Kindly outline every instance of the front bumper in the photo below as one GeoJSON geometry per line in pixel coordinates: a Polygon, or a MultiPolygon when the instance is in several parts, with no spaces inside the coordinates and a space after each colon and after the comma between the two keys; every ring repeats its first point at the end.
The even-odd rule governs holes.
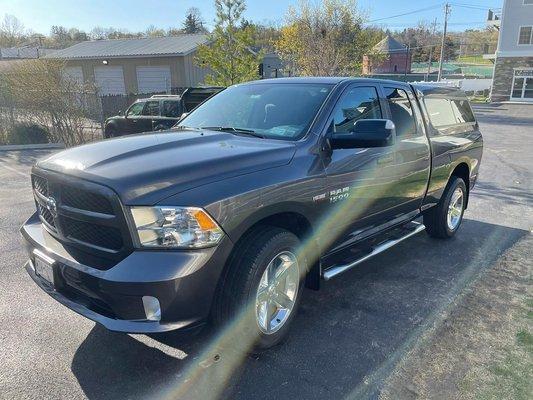
{"type": "Polygon", "coordinates": [[[76,255],[52,236],[43,228],[38,216],[34,214],[21,228],[30,259],[26,265],[27,272],[39,287],[63,305],[113,331],[133,333],[154,333],[192,327],[199,325],[206,320],[209,314],[219,276],[232,247],[230,240],[225,236],[217,247],[190,251],[158,250],[137,250],[109,269],[101,270],[82,264],[76,259],[76,255]],[[54,288],[34,272],[34,252],[35,248],[54,260],[54,288]],[[161,321],[151,321],[147,319],[142,301],[144,295],[158,298],[161,308],[161,321]]]}

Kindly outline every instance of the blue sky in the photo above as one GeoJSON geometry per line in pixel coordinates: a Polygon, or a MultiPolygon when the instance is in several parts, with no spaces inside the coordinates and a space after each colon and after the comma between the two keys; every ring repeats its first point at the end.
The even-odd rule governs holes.
{"type": "MultiPolygon", "coordinates": [[[[0,0],[0,19],[5,13],[14,15],[22,21],[25,26],[35,32],[48,33],[52,25],[62,25],[68,28],[73,27],[88,31],[95,26],[122,28],[131,31],[143,30],[150,25],[163,28],[180,26],[186,10],[193,5],[200,9],[208,27],[211,27],[214,16],[213,0],[86,0],[82,1],[62,0],[0,0]]],[[[359,7],[367,12],[370,20],[374,20],[425,8],[432,8],[422,12],[375,22],[394,29],[401,29],[407,26],[412,26],[421,20],[432,21],[435,17],[442,23],[442,2],[435,0],[418,1],[408,0],[358,0],[359,7]]],[[[450,30],[463,30],[467,28],[483,27],[488,7],[501,7],[503,0],[457,0],[450,3],[462,4],[453,6],[450,21],[450,30]]],[[[248,0],[245,17],[256,22],[269,22],[282,23],[288,6],[297,4],[299,0],[248,0]]]]}

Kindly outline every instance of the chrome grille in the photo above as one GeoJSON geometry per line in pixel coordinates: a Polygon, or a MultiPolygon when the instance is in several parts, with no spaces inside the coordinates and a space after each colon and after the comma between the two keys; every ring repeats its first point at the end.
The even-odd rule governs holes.
{"type": "Polygon", "coordinates": [[[34,190],[46,197],[48,197],[48,183],[46,179],[36,175],[32,175],[32,182],[34,190]]]}

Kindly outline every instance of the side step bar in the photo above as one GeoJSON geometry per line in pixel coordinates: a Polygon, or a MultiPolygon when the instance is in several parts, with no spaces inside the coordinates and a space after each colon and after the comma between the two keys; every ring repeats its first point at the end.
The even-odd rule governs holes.
{"type": "Polygon", "coordinates": [[[385,251],[399,243],[415,235],[425,229],[425,226],[421,223],[415,222],[411,223],[416,224],[414,229],[410,232],[400,238],[388,240],[380,244],[373,248],[371,252],[360,258],[348,264],[344,265],[336,265],[325,270],[323,274],[323,279],[328,280],[354,267],[378,254],[379,254],[385,251]]]}

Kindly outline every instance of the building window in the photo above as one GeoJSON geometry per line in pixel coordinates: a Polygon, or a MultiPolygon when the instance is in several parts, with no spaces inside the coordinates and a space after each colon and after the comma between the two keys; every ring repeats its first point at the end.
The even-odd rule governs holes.
{"type": "Polygon", "coordinates": [[[523,4],[526,5],[533,5],[533,0],[524,0],[523,4]]]}
{"type": "Polygon", "coordinates": [[[522,26],[524,27],[520,27],[519,38],[518,44],[521,45],[529,45],[533,43],[532,36],[533,31],[533,27],[531,26],[522,26]]]}

